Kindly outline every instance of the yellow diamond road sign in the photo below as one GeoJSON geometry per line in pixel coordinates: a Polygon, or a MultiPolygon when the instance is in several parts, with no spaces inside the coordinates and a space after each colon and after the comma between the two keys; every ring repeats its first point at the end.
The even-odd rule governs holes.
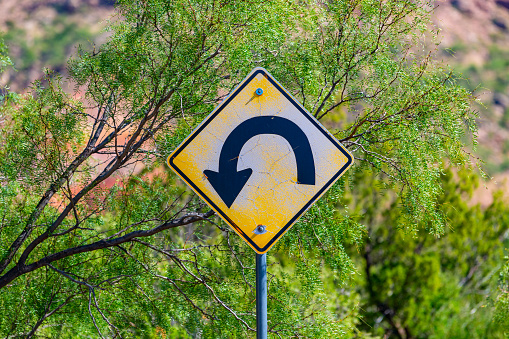
{"type": "Polygon", "coordinates": [[[168,158],[168,164],[195,192],[259,254],[266,253],[275,243],[321,195],[351,166],[354,157],[263,68],[255,68],[239,85],[183,142],[168,158]]]}

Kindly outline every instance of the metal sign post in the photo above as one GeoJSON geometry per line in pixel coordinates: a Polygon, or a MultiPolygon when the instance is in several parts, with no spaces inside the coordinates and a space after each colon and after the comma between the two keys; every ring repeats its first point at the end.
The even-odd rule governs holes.
{"type": "Polygon", "coordinates": [[[292,226],[343,174],[353,164],[353,156],[280,84],[264,68],[256,67],[175,150],[168,158],[168,165],[229,225],[256,251],[256,285],[257,339],[267,339],[267,296],[266,253],[292,226]]]}
{"type": "Polygon", "coordinates": [[[267,286],[266,263],[266,254],[256,254],[256,308],[257,330],[257,339],[267,339],[267,286]]]}

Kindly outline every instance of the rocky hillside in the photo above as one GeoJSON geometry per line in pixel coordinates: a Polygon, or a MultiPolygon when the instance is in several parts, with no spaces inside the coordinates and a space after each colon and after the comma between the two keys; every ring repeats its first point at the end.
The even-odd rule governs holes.
{"type": "Polygon", "coordinates": [[[4,38],[9,47],[16,70],[4,74],[0,79],[0,84],[7,84],[14,90],[20,90],[27,87],[34,80],[40,77],[42,68],[48,67],[58,71],[65,71],[65,60],[76,51],[76,45],[82,45],[88,47],[94,43],[101,43],[107,35],[102,31],[107,21],[114,12],[114,0],[0,0],[0,30],[5,34],[4,38]]]}
{"type": "Polygon", "coordinates": [[[441,28],[441,55],[444,61],[462,74],[461,80],[464,85],[473,91],[477,97],[481,99],[482,105],[475,107],[480,111],[479,127],[479,146],[476,152],[485,162],[485,168],[488,174],[494,178],[479,190],[475,201],[485,205],[491,201],[491,196],[494,190],[499,189],[509,193],[509,0],[435,0],[434,22],[441,28]]]}
{"type": "Polygon", "coordinates": [[[442,54],[446,62],[462,73],[464,85],[473,90],[483,103],[484,107],[478,107],[481,113],[479,138],[480,146],[478,152],[482,159],[486,160],[486,168],[490,174],[508,171],[509,167],[509,0],[451,0],[436,2],[437,7],[434,17],[436,24],[442,28],[442,54]]]}
{"type": "MultiPolygon", "coordinates": [[[[488,174],[501,178],[509,176],[509,0],[434,0],[435,10],[433,15],[435,23],[442,29],[442,43],[440,47],[440,57],[458,71],[462,73],[461,81],[481,99],[483,105],[478,107],[481,115],[478,154],[485,161],[488,174]]],[[[41,75],[41,68],[46,67],[65,72],[65,60],[76,51],[76,45],[90,46],[94,43],[100,44],[108,35],[102,31],[108,19],[114,14],[114,0],[0,0],[0,31],[5,32],[5,39],[9,46],[17,71],[4,74],[0,79],[0,84],[7,84],[14,90],[21,90],[41,75]]],[[[495,185],[496,180],[488,185],[495,185]]],[[[483,195],[479,200],[486,200],[483,195]]]]}

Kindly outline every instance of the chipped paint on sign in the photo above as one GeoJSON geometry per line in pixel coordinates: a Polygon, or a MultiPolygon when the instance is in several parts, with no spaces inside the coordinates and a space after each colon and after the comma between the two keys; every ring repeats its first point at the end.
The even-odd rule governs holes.
{"type": "Polygon", "coordinates": [[[346,149],[278,83],[262,68],[255,68],[246,78],[184,141],[168,158],[168,165],[201,197],[259,254],[266,253],[274,244],[296,221],[351,165],[353,159],[346,149]],[[228,161],[237,161],[236,172],[251,168],[252,172],[245,182],[231,204],[225,203],[205,173],[225,171],[219,168],[221,154],[227,138],[241,124],[256,117],[280,117],[279,121],[288,120],[305,134],[311,147],[312,156],[307,159],[297,159],[298,151],[294,149],[289,141],[279,133],[254,134],[242,145],[236,145],[241,149],[236,158],[228,161]],[[309,165],[314,165],[314,184],[300,184],[297,161],[307,161],[309,165]],[[256,231],[259,225],[264,225],[263,232],[256,231]],[[263,89],[263,95],[256,95],[257,89],[263,89]]]}

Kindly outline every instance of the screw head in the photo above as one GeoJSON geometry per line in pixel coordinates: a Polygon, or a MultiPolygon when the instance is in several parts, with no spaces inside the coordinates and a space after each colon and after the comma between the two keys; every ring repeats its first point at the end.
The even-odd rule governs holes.
{"type": "Polygon", "coordinates": [[[267,226],[262,225],[258,225],[253,232],[253,233],[258,234],[263,234],[267,232],[266,227],[267,226]]]}
{"type": "Polygon", "coordinates": [[[257,94],[255,95],[261,96],[263,94],[263,90],[261,88],[257,88],[259,89],[256,89],[255,93],[257,94]]]}

